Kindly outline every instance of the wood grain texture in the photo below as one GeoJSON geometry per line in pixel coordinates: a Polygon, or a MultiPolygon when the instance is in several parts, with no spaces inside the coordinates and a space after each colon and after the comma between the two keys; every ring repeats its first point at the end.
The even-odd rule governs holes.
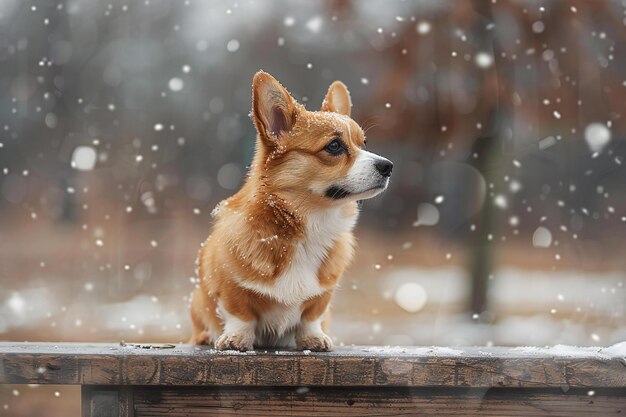
{"type": "Polygon", "coordinates": [[[603,352],[600,348],[581,348],[574,351],[495,348],[422,348],[390,349],[359,347],[339,348],[331,353],[273,352],[256,351],[244,354],[232,352],[217,352],[211,349],[187,345],[180,345],[166,349],[146,349],[142,347],[107,344],[91,344],[0,343],[0,383],[67,384],[96,385],[152,385],[193,386],[218,385],[275,386],[390,386],[437,387],[626,387],[626,358],[603,352]]]}
{"type": "Polygon", "coordinates": [[[121,386],[112,386],[106,387],[83,385],[81,391],[81,408],[83,417],[134,417],[133,388],[121,386]]]}
{"type": "Polygon", "coordinates": [[[595,392],[594,396],[589,396],[586,390],[571,390],[566,393],[559,389],[511,389],[496,388],[486,389],[448,388],[394,388],[386,387],[374,389],[360,388],[291,388],[285,387],[273,389],[259,387],[249,388],[229,388],[208,387],[204,388],[140,388],[135,393],[135,417],[155,417],[262,416],[334,416],[338,417],[363,416],[521,416],[547,416],[580,417],[619,415],[626,412],[626,402],[616,389],[595,392]]]}

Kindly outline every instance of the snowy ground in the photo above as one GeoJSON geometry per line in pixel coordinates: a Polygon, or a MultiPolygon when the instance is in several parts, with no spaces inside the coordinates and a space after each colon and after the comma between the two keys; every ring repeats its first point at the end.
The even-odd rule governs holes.
{"type": "MultiPolygon", "coordinates": [[[[360,275],[358,283],[348,275],[334,302],[332,333],[338,343],[351,344],[414,345],[546,345],[550,344],[591,345],[610,345],[626,339],[624,275],[618,272],[582,273],[576,271],[546,272],[507,268],[496,271],[492,280],[490,294],[493,309],[479,317],[467,313],[464,308],[468,285],[464,271],[457,267],[442,267],[430,269],[404,267],[382,272],[376,276],[360,275]]],[[[63,288],[59,285],[48,287],[33,287],[20,291],[4,292],[7,296],[0,305],[0,333],[5,338],[37,340],[146,341],[185,341],[189,334],[189,321],[186,308],[187,287],[162,295],[141,294],[120,302],[105,302],[92,290],[87,290],[67,301],[62,298],[63,288]]]]}
{"type": "Polygon", "coordinates": [[[486,344],[505,345],[527,345],[570,344],[579,345],[612,344],[626,339],[626,322],[624,318],[624,275],[620,273],[599,273],[583,275],[576,271],[554,272],[531,271],[509,268],[498,270],[494,275],[490,291],[493,309],[482,317],[477,317],[463,311],[468,283],[462,271],[456,268],[427,269],[407,268],[393,271],[377,282],[375,291],[362,290],[375,298],[376,290],[383,300],[361,303],[358,298],[352,298],[350,306],[344,308],[341,303],[344,293],[340,293],[336,303],[333,331],[344,343],[373,343],[395,345],[482,345],[486,344]],[[424,304],[419,311],[411,314],[396,304],[397,291],[406,291],[407,282],[416,283],[423,290],[415,292],[414,301],[424,304]],[[358,308],[358,304],[372,306],[371,311],[351,316],[349,309],[358,308]]]}

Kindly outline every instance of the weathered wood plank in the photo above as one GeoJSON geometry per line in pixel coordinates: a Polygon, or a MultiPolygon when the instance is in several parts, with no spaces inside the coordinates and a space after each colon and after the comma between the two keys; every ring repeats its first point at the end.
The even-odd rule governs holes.
{"type": "Polygon", "coordinates": [[[623,391],[612,389],[597,391],[590,397],[587,390],[571,390],[566,393],[559,389],[521,389],[413,388],[311,388],[220,388],[216,387],[196,388],[177,387],[160,389],[152,388],[137,388],[135,395],[135,417],[149,417],[268,416],[334,416],[338,417],[361,416],[466,416],[547,416],[580,417],[618,415],[626,412],[626,402],[623,391]]]}
{"type": "Polygon", "coordinates": [[[145,349],[138,347],[104,344],[86,345],[82,344],[0,343],[0,383],[116,385],[186,385],[309,386],[393,386],[440,387],[626,387],[626,359],[620,354],[598,348],[580,348],[575,350],[553,349],[464,348],[423,348],[389,349],[360,347],[340,348],[331,353],[271,352],[258,351],[244,354],[232,352],[217,352],[211,349],[187,345],[174,346],[170,349],[145,349]]]}
{"type": "Polygon", "coordinates": [[[82,417],[134,417],[133,391],[133,387],[117,386],[107,386],[105,387],[99,386],[83,385],[81,391],[81,401],[82,417]]]}

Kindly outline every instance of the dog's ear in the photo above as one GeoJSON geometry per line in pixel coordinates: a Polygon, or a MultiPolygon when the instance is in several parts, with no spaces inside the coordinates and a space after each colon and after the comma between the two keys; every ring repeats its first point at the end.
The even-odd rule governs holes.
{"type": "Polygon", "coordinates": [[[296,110],[295,101],[288,92],[276,79],[266,72],[260,71],[255,74],[253,81],[253,117],[257,130],[261,137],[270,141],[277,141],[280,137],[281,133],[290,131],[295,122],[295,114],[296,110]]]}
{"type": "Polygon", "coordinates": [[[322,105],[321,110],[339,113],[350,117],[352,104],[351,101],[350,94],[345,84],[339,81],[335,81],[330,86],[322,105]]]}

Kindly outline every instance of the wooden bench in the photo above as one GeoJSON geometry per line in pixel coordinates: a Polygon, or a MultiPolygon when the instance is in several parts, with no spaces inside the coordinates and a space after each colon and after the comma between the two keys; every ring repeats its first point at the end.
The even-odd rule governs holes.
{"type": "Polygon", "coordinates": [[[212,349],[186,345],[145,345],[18,343],[0,343],[0,384],[74,384],[82,386],[82,416],[87,417],[207,416],[235,415],[246,416],[288,415],[301,416],[418,416],[516,415],[593,416],[626,415],[626,359],[621,351],[595,348],[420,348],[342,347],[331,353],[314,353],[285,351],[217,352],[212,349]]]}

